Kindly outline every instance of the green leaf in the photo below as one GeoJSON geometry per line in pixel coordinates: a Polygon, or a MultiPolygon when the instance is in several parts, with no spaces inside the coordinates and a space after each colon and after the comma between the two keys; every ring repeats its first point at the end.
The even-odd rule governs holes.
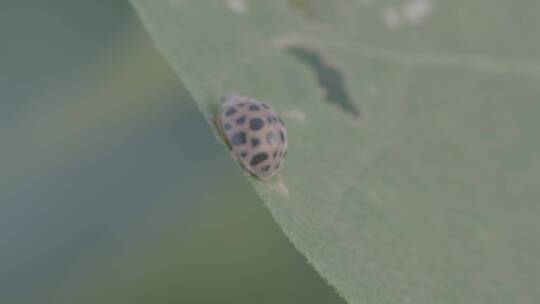
{"type": "Polygon", "coordinates": [[[452,1],[413,0],[401,1],[202,1],[198,0],[170,1],[132,0],[146,27],[185,84],[210,124],[220,96],[232,91],[269,102],[283,116],[289,132],[289,154],[281,173],[273,182],[250,181],[287,236],[321,274],[349,303],[540,303],[540,223],[540,139],[538,135],[540,108],[540,40],[534,30],[538,27],[539,1],[466,0],[452,1]]]}

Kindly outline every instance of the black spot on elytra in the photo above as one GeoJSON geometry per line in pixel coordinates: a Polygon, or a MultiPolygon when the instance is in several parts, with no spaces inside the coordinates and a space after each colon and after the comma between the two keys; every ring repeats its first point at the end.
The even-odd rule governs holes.
{"type": "Polygon", "coordinates": [[[246,105],[244,104],[246,103],[242,102],[237,104],[239,108],[240,107],[244,107],[246,105]]]}
{"type": "Polygon", "coordinates": [[[343,75],[337,68],[327,64],[322,60],[320,55],[316,52],[305,48],[297,47],[292,47],[287,49],[288,52],[310,67],[316,75],[318,80],[319,85],[324,89],[324,100],[339,106],[344,110],[355,116],[361,115],[354,102],[350,97],[345,87],[345,83],[343,75]]]}
{"type": "Polygon", "coordinates": [[[264,172],[266,172],[270,169],[271,165],[267,165],[263,167],[260,169],[264,172]]]}
{"type": "Polygon", "coordinates": [[[236,123],[239,124],[243,124],[245,122],[246,118],[246,116],[244,115],[242,116],[236,120],[236,123]]]}
{"type": "Polygon", "coordinates": [[[272,119],[274,123],[278,121],[277,120],[275,116],[273,116],[272,119]]]}
{"type": "Polygon", "coordinates": [[[231,129],[231,125],[228,123],[226,123],[223,125],[225,131],[226,130],[230,130],[231,129]]]}
{"type": "Polygon", "coordinates": [[[246,153],[245,151],[241,153],[241,157],[243,157],[247,156],[247,151],[246,153]]]}
{"type": "Polygon", "coordinates": [[[255,166],[268,159],[268,154],[264,152],[254,155],[250,162],[250,166],[255,166]]]}
{"type": "Polygon", "coordinates": [[[233,107],[230,108],[226,110],[228,111],[225,112],[225,116],[227,117],[233,115],[235,112],[236,114],[236,109],[233,107]]]}
{"type": "Polygon", "coordinates": [[[253,138],[252,140],[251,138],[251,143],[252,147],[255,147],[259,145],[260,144],[260,140],[257,138],[253,138]]]}
{"type": "Polygon", "coordinates": [[[250,120],[250,129],[253,131],[257,131],[261,129],[264,125],[264,121],[262,119],[258,118],[254,118],[250,120]]]}
{"type": "Polygon", "coordinates": [[[273,144],[275,140],[275,136],[274,132],[271,131],[267,133],[265,137],[267,143],[269,144],[273,144]]]}
{"type": "Polygon", "coordinates": [[[275,159],[277,157],[278,151],[277,150],[273,152],[273,158],[275,159]]]}
{"type": "Polygon", "coordinates": [[[250,105],[248,109],[251,111],[259,111],[260,109],[261,108],[257,105],[255,104],[251,104],[253,105],[250,105]]]}
{"type": "Polygon", "coordinates": [[[246,143],[246,134],[243,132],[238,132],[231,136],[230,140],[233,145],[237,146],[242,145],[246,143]]]}
{"type": "Polygon", "coordinates": [[[283,132],[281,130],[280,132],[280,137],[282,142],[284,143],[285,141],[285,136],[283,132]]]}
{"type": "Polygon", "coordinates": [[[270,125],[272,122],[272,117],[270,116],[267,117],[267,121],[270,125]]]}

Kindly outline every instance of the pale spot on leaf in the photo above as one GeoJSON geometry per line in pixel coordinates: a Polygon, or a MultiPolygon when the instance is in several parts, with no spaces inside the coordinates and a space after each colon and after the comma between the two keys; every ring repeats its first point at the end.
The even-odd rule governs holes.
{"type": "Polygon", "coordinates": [[[388,28],[392,29],[396,29],[400,27],[402,23],[402,22],[400,14],[395,8],[391,7],[385,7],[382,12],[382,15],[383,21],[388,28]]]}
{"type": "Polygon", "coordinates": [[[288,189],[282,181],[281,181],[271,184],[270,187],[271,189],[284,196],[289,196],[289,191],[288,189]]]}
{"type": "Polygon", "coordinates": [[[296,121],[304,123],[306,121],[306,117],[305,113],[301,111],[296,109],[291,109],[293,110],[289,110],[282,113],[282,116],[289,119],[296,120],[296,121]]]}
{"type": "Polygon", "coordinates": [[[241,14],[243,15],[247,13],[248,11],[248,7],[246,2],[244,1],[246,0],[227,0],[226,3],[227,3],[227,7],[233,12],[237,14],[241,14]]]}
{"type": "Polygon", "coordinates": [[[418,24],[422,23],[425,18],[431,13],[433,9],[433,3],[429,0],[410,0],[403,6],[402,11],[403,18],[410,24],[418,24]]]}
{"type": "Polygon", "coordinates": [[[381,15],[383,21],[386,26],[390,29],[394,30],[399,28],[404,25],[414,25],[421,24],[427,16],[431,14],[433,10],[433,5],[432,0],[407,0],[404,4],[400,6],[388,7],[383,8],[381,15]]]}

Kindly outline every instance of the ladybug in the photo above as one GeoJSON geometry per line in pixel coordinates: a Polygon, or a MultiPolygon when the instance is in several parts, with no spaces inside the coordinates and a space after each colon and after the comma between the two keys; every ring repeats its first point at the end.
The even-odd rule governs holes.
{"type": "Polygon", "coordinates": [[[228,146],[245,169],[262,180],[267,180],[276,174],[281,166],[286,155],[288,146],[286,130],[282,120],[274,110],[267,104],[249,97],[233,94],[222,97],[220,107],[217,115],[216,122],[219,131],[225,140],[228,146]]]}

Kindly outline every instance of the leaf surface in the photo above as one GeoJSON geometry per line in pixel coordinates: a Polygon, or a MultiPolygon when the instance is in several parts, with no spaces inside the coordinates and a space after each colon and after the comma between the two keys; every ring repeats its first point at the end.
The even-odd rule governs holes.
{"type": "Polygon", "coordinates": [[[408,1],[202,1],[198,0],[166,1],[131,0],[147,28],[188,89],[210,124],[220,96],[234,91],[268,102],[283,116],[289,132],[289,155],[277,179],[267,184],[251,178],[252,184],[287,236],[321,274],[349,303],[538,303],[540,299],[540,233],[540,204],[540,139],[538,135],[540,108],[540,40],[532,29],[538,28],[538,1],[467,0],[451,1],[412,0],[408,1]]]}

